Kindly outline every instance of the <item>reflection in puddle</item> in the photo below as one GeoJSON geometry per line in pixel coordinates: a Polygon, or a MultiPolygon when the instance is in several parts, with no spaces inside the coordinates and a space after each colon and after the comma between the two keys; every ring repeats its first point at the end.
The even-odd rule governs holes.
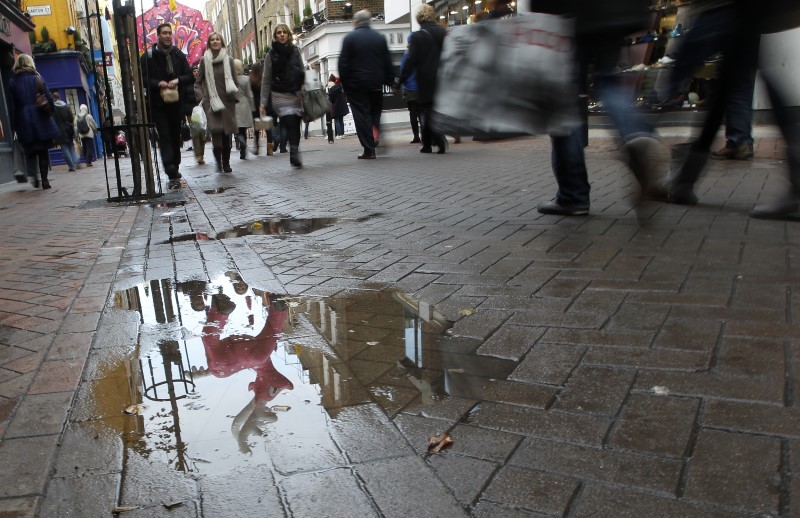
{"type": "MultiPolygon", "coordinates": [[[[130,371],[130,403],[144,406],[133,430],[125,430],[129,446],[145,457],[160,460],[181,471],[226,471],[246,463],[291,456],[292,466],[316,461],[310,453],[330,443],[329,424],[344,407],[375,401],[390,415],[410,406],[428,405],[447,396],[477,397],[489,378],[506,377],[515,365],[496,361],[489,370],[476,355],[450,352],[439,344],[448,325],[433,307],[414,300],[404,294],[374,291],[351,293],[341,297],[317,299],[280,296],[247,286],[238,274],[230,272],[210,282],[192,281],[175,284],[170,280],[153,281],[115,294],[115,308],[138,311],[141,321],[138,346],[125,367],[130,371]]],[[[97,394],[95,406],[103,406],[104,393],[97,394]]]]}
{"type": "Polygon", "coordinates": [[[225,192],[228,190],[234,188],[232,187],[219,187],[211,189],[205,190],[203,192],[210,195],[213,194],[220,194],[225,192]]]}
{"type": "Polygon", "coordinates": [[[160,244],[179,242],[237,238],[254,235],[275,235],[308,234],[334,224],[337,218],[311,218],[307,219],[285,218],[273,218],[269,219],[258,220],[237,226],[232,229],[222,231],[216,234],[196,233],[172,237],[168,240],[160,244]]]}

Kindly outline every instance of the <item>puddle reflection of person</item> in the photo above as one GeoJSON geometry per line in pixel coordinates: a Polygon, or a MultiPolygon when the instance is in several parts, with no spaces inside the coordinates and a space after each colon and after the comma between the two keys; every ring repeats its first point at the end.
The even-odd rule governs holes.
{"type": "Polygon", "coordinates": [[[207,313],[206,323],[203,328],[202,340],[205,350],[208,367],[207,372],[196,371],[196,374],[209,374],[219,378],[225,378],[245,369],[254,369],[257,378],[247,386],[254,394],[253,398],[235,417],[232,424],[232,432],[238,443],[241,453],[250,453],[248,438],[253,435],[262,436],[266,431],[267,425],[276,421],[277,417],[271,410],[269,404],[282,390],[292,390],[293,384],[273,366],[271,356],[277,347],[277,338],[281,331],[288,315],[288,307],[282,299],[271,299],[269,293],[264,293],[261,298],[269,309],[267,318],[263,328],[257,335],[233,335],[221,339],[221,333],[237,305],[226,295],[219,293],[213,295],[207,313]]]}

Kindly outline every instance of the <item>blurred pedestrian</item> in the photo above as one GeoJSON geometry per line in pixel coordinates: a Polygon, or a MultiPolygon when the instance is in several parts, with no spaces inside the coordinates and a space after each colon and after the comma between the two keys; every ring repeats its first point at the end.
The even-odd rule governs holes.
{"type": "Polygon", "coordinates": [[[163,23],[157,26],[158,43],[150,48],[142,55],[140,62],[147,88],[147,97],[150,107],[151,119],[155,124],[162,163],[169,180],[168,187],[173,188],[180,187],[181,139],[181,122],[184,118],[184,108],[180,100],[180,91],[192,83],[194,79],[185,54],[173,44],[173,35],[172,26],[168,23],[163,23]]]}
{"type": "MultiPolygon", "coordinates": [[[[260,117],[258,106],[259,106],[261,91],[261,83],[263,71],[263,61],[258,61],[251,66],[249,78],[251,90],[253,98],[254,106],[253,117],[256,118],[260,117]]],[[[264,130],[267,141],[267,147],[266,152],[269,157],[273,154],[273,149],[272,128],[264,130]]],[[[259,143],[261,131],[254,129],[254,143],[253,154],[258,155],[259,151],[259,143]]],[[[272,116],[269,112],[267,116],[272,116]]]]}
{"type": "Polygon", "coordinates": [[[91,167],[95,158],[95,143],[94,138],[98,128],[97,124],[93,117],[89,112],[87,105],[81,103],[76,120],[76,126],[80,139],[83,152],[83,157],[87,167],[91,167]]]}
{"type": "Polygon", "coordinates": [[[239,93],[239,88],[235,79],[233,58],[228,55],[224,41],[219,33],[214,32],[207,39],[207,49],[200,63],[198,78],[202,88],[203,106],[207,119],[207,131],[211,133],[212,147],[218,172],[230,173],[231,136],[237,132],[236,109],[239,93]]]}
{"type": "Polygon", "coordinates": [[[335,137],[339,139],[344,138],[344,117],[350,112],[340,79],[331,73],[327,87],[328,87],[328,94],[332,107],[332,116],[334,124],[334,131],[335,137]]]}
{"type": "MultiPolygon", "coordinates": [[[[533,11],[575,17],[577,70],[579,84],[585,83],[588,71],[592,67],[595,87],[599,97],[621,136],[628,165],[640,185],[642,196],[658,197],[659,188],[656,182],[666,167],[666,150],[660,141],[653,125],[631,107],[625,85],[617,75],[617,65],[624,36],[646,28],[650,18],[649,0],[608,0],[602,3],[591,0],[576,0],[569,4],[559,0],[532,0],[533,11]]],[[[553,167],[559,187],[555,202],[541,204],[537,209],[546,214],[577,215],[589,214],[589,186],[583,151],[583,137],[577,127],[568,135],[553,138],[553,167]]]]}
{"type": "Polygon", "coordinates": [[[396,89],[405,83],[411,72],[416,72],[417,90],[417,103],[422,126],[422,132],[421,136],[422,144],[421,153],[432,153],[432,144],[438,147],[438,154],[444,154],[446,150],[446,142],[444,136],[433,130],[431,122],[434,96],[436,91],[436,78],[439,66],[440,57],[446,34],[446,30],[436,23],[436,14],[432,6],[423,3],[417,10],[416,19],[421,28],[414,33],[414,37],[410,40],[408,48],[408,56],[400,71],[400,75],[397,80],[396,89]]]}
{"type": "Polygon", "coordinates": [[[14,76],[10,79],[8,87],[9,97],[8,107],[11,127],[23,149],[26,156],[28,176],[32,179],[34,187],[39,187],[40,176],[42,189],[51,189],[48,177],[50,163],[48,151],[59,132],[58,128],[51,114],[37,106],[36,97],[40,93],[46,97],[52,109],[54,106],[53,99],[45,82],[37,72],[33,58],[26,54],[18,55],[13,68],[14,76]]]}
{"type": "MultiPolygon", "coordinates": [[[[207,118],[204,124],[197,124],[206,117],[203,112],[203,117],[198,121],[194,121],[190,126],[192,141],[192,146],[197,165],[201,165],[205,164],[204,156],[206,144],[208,136],[207,131],[207,118]]],[[[202,109],[203,94],[201,83],[197,81],[199,73],[199,66],[195,65],[192,69],[192,73],[195,80],[193,87],[194,99],[199,107],[202,109]]]]}
{"type": "Polygon", "coordinates": [[[361,159],[376,159],[376,138],[373,129],[379,130],[383,103],[383,86],[392,84],[394,77],[394,69],[385,36],[370,28],[372,16],[368,10],[360,10],[354,16],[354,29],[344,38],[339,59],[339,70],[342,84],[353,114],[357,134],[364,152],[357,157],[361,159]]]}
{"type": "Polygon", "coordinates": [[[71,106],[61,100],[59,92],[53,92],[52,94],[55,109],[54,118],[59,130],[59,134],[54,143],[60,146],[65,162],[67,163],[69,172],[75,172],[78,161],[78,157],[74,146],[75,130],[75,116],[71,106]]]}
{"type": "MultiPolygon", "coordinates": [[[[702,132],[696,140],[689,144],[685,159],[678,170],[670,180],[665,197],[668,202],[682,204],[693,204],[698,201],[693,189],[707,163],[712,145],[725,113],[726,108],[737,86],[736,74],[742,73],[738,62],[742,54],[747,52],[760,38],[762,34],[784,30],[800,25],[800,4],[792,0],[775,0],[768,6],[755,5],[747,0],[737,0],[732,43],[725,55],[721,67],[720,88],[710,107],[702,132]]],[[[797,219],[800,215],[800,124],[795,113],[789,108],[787,87],[779,80],[783,67],[765,67],[757,61],[754,67],[761,71],[773,109],[774,116],[786,142],[790,187],[774,200],[755,206],[751,212],[752,217],[776,219],[797,219]]]]}
{"type": "Polygon", "coordinates": [[[274,28],[273,39],[273,45],[265,57],[261,84],[260,107],[261,117],[266,116],[267,106],[271,102],[272,108],[280,118],[281,131],[285,133],[289,141],[290,153],[290,163],[295,167],[303,167],[299,151],[300,129],[302,110],[299,95],[303,85],[305,77],[302,61],[299,50],[294,46],[292,32],[286,24],[279,24],[274,28]]]}
{"type": "Polygon", "coordinates": [[[237,59],[234,62],[239,90],[239,101],[236,106],[236,121],[238,128],[238,132],[237,139],[239,143],[240,159],[245,160],[247,152],[247,133],[249,129],[253,128],[253,119],[254,101],[249,78],[244,73],[242,62],[237,59]]]}
{"type": "MultiPolygon", "coordinates": [[[[416,71],[411,71],[407,76],[406,80],[401,84],[402,92],[402,99],[406,103],[409,115],[413,138],[410,144],[421,143],[419,128],[420,124],[419,120],[418,97],[417,90],[416,71]]],[[[408,48],[401,58],[400,69],[403,69],[408,58],[408,48]]],[[[407,36],[407,42],[409,45],[413,36],[413,32],[407,36]]]]}

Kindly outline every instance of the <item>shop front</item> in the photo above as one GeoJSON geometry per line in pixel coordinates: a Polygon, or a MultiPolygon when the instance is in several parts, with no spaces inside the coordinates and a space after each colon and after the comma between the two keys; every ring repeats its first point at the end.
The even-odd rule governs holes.
{"type": "Polygon", "coordinates": [[[22,53],[31,54],[31,46],[28,33],[36,27],[29,18],[24,15],[16,3],[3,1],[0,5],[0,78],[2,82],[2,88],[0,88],[0,184],[13,180],[12,162],[13,134],[11,129],[7,103],[8,93],[8,84],[13,74],[13,65],[17,55],[22,53]]]}

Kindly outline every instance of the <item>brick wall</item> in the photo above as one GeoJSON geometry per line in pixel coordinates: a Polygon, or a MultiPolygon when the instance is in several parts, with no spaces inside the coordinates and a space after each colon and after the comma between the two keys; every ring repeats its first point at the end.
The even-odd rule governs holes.
{"type": "MultiPolygon", "coordinates": [[[[384,12],[384,0],[349,0],[352,5],[352,12],[353,14],[363,9],[367,9],[374,15],[384,12]]],[[[329,19],[335,20],[344,18],[344,6],[348,2],[327,0],[326,3],[329,19]]],[[[399,0],[389,0],[392,1],[401,1],[399,0]]]]}

